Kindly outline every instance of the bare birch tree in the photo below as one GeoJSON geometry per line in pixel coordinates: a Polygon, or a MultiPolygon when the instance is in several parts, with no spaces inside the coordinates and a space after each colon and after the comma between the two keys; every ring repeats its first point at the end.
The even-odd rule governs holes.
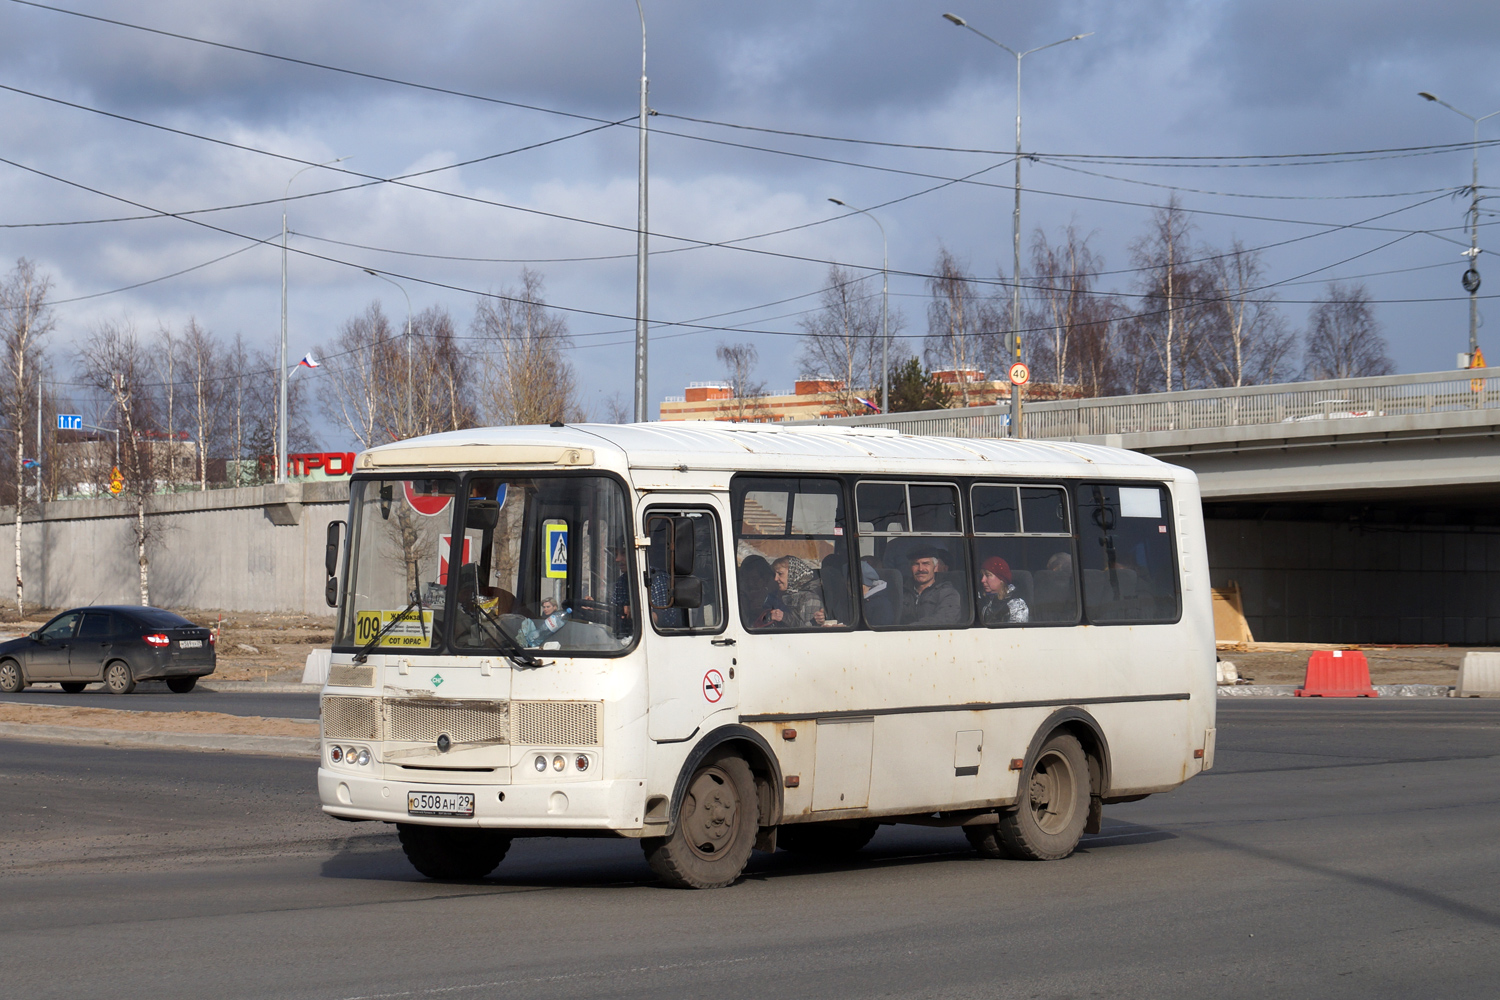
{"type": "Polygon", "coordinates": [[[221,357],[222,351],[214,336],[190,318],[178,342],[181,359],[178,365],[183,374],[184,387],[187,393],[196,442],[199,489],[206,492],[208,486],[208,452],[211,442],[217,440],[226,398],[226,388],[232,386],[234,376],[224,370],[221,357]]]}
{"type": "Polygon", "coordinates": [[[1227,253],[1213,255],[1208,263],[1215,294],[1212,306],[1217,315],[1213,330],[1204,340],[1202,359],[1208,384],[1217,387],[1269,384],[1290,378],[1293,370],[1291,361],[1296,339],[1264,287],[1268,281],[1259,252],[1247,250],[1239,239],[1234,239],[1227,253]]]}
{"type": "Polygon", "coordinates": [[[1305,334],[1303,378],[1328,379],[1390,375],[1395,369],[1394,361],[1388,356],[1386,342],[1364,286],[1333,281],[1329,283],[1325,293],[1311,309],[1308,329],[1305,334]]]}
{"type": "Polygon", "coordinates": [[[472,326],[485,345],[479,381],[481,403],[489,419],[498,424],[530,424],[580,420],[583,415],[577,401],[574,370],[565,353],[572,347],[566,320],[548,311],[543,295],[543,280],[541,274],[524,268],[520,288],[507,290],[500,296],[480,299],[472,326]]]}
{"type": "MultiPolygon", "coordinates": [[[[842,382],[840,406],[848,416],[868,412],[858,398],[879,395],[882,341],[880,298],[867,293],[862,280],[837,265],[829,267],[826,286],[820,297],[820,309],[800,322],[804,334],[798,359],[805,373],[842,382]]],[[[892,330],[900,328],[897,322],[892,324],[892,330]]]]}
{"type": "Polygon", "coordinates": [[[1104,261],[1089,247],[1089,239],[1071,225],[1062,230],[1060,242],[1052,245],[1038,228],[1032,242],[1032,295],[1025,323],[1033,332],[1029,354],[1037,380],[1054,382],[1060,391],[1064,385],[1077,386],[1085,396],[1097,396],[1109,392],[1115,380],[1112,330],[1119,306],[1113,297],[1096,292],[1094,284],[1104,261]]]}
{"type": "Polygon", "coordinates": [[[157,399],[152,390],[153,365],[133,325],[127,321],[101,323],[86,340],[78,358],[84,381],[104,397],[119,431],[120,460],[125,492],[135,507],[134,536],[139,572],[140,601],[143,606],[150,604],[149,545],[157,533],[157,526],[146,518],[147,499],[158,490],[162,473],[161,452],[147,436],[156,428],[157,399]]]}
{"type": "MultiPolygon", "coordinates": [[[[1132,259],[1141,272],[1140,287],[1143,293],[1132,329],[1138,351],[1148,347],[1155,360],[1153,378],[1135,380],[1155,383],[1148,387],[1169,391],[1189,387],[1190,362],[1199,345],[1203,311],[1200,304],[1204,274],[1193,265],[1189,242],[1192,226],[1175,196],[1153,213],[1149,231],[1131,246],[1132,259]]],[[[1136,359],[1138,364],[1146,358],[1142,352],[1136,359]]],[[[1150,391],[1144,386],[1134,391],[1150,391]]]]}
{"type": "MultiPolygon", "coordinates": [[[[55,323],[48,301],[51,279],[38,271],[33,261],[21,258],[0,286],[0,350],[4,359],[4,371],[0,375],[0,399],[13,441],[15,504],[14,533],[17,613],[23,616],[25,607],[22,561],[22,544],[26,433],[36,416],[37,388],[41,371],[43,343],[55,323]]],[[[38,503],[43,498],[38,488],[38,503]]]]}
{"type": "Polygon", "coordinates": [[[970,387],[964,372],[983,369],[986,362],[1005,355],[1004,340],[1008,330],[993,302],[976,289],[974,278],[945,247],[939,251],[928,285],[931,301],[928,307],[928,329],[924,343],[924,356],[930,370],[952,369],[958,372],[955,392],[962,407],[970,405],[970,387]]]}
{"type": "Polygon", "coordinates": [[[769,411],[762,399],[766,393],[765,383],[755,378],[755,371],[758,364],[758,350],[750,343],[729,344],[721,342],[716,349],[716,357],[724,368],[731,397],[718,402],[715,417],[735,421],[756,421],[764,418],[769,411]]]}
{"type": "Polygon", "coordinates": [[[378,302],[374,302],[362,313],[342,323],[337,339],[330,345],[318,348],[325,359],[322,368],[329,389],[320,395],[326,417],[348,429],[363,450],[391,440],[387,401],[383,396],[381,366],[392,334],[391,327],[378,302]]]}

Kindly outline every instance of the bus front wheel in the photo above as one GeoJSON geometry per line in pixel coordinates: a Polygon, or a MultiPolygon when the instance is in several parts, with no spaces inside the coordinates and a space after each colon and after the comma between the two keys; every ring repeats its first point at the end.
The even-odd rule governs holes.
{"type": "Polygon", "coordinates": [[[1090,791],[1088,762],[1080,743],[1071,735],[1059,733],[1046,740],[1028,769],[1022,773],[1018,806],[1014,811],[1003,815],[997,825],[965,828],[971,844],[983,854],[1029,860],[1058,860],[1071,854],[1078,844],[1087,821],[1090,791]]]}
{"type": "Polygon", "coordinates": [[[426,826],[397,823],[397,833],[404,852],[415,869],[428,878],[444,880],[473,880],[485,877],[500,864],[508,850],[512,838],[493,830],[426,826]]]}
{"type": "Polygon", "coordinates": [[[693,773],[679,811],[675,829],[670,837],[642,839],[642,846],[652,870],[667,884],[683,888],[716,888],[729,885],[740,876],[751,855],[758,827],[758,803],[753,774],[747,763],[736,755],[710,757],[693,773]]]}

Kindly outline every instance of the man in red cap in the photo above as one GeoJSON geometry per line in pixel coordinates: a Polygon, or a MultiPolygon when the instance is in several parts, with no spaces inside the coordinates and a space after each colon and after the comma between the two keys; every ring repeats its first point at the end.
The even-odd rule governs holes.
{"type": "Polygon", "coordinates": [[[983,592],[979,610],[981,620],[985,625],[1019,624],[1029,622],[1029,609],[1023,598],[1014,595],[1015,588],[1012,582],[1012,572],[1007,561],[998,555],[985,560],[982,565],[981,585],[983,592]]]}

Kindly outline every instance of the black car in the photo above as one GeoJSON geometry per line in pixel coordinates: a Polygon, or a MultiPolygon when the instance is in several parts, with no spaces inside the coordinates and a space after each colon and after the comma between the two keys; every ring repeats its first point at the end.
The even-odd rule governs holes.
{"type": "Polygon", "coordinates": [[[89,683],[102,681],[115,694],[129,694],[140,680],[165,679],[170,690],[181,694],[192,690],[198,678],[214,672],[216,660],[213,632],[169,611],[142,606],[102,606],[73,609],[59,614],[38,631],[0,644],[0,692],[16,693],[32,682],[60,682],[64,691],[77,694],[89,683]]]}

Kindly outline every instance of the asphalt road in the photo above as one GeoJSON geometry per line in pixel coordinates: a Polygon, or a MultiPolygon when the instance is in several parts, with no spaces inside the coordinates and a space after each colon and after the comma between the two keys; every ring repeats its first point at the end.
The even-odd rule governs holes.
{"type": "Polygon", "coordinates": [[[693,893],[654,886],[634,842],[522,840],[492,878],[478,883],[429,883],[408,868],[388,827],[333,822],[316,813],[308,761],[0,742],[0,983],[15,997],[415,998],[732,997],[1493,997],[1500,977],[1500,703],[1438,699],[1308,703],[1277,699],[1221,707],[1217,768],[1173,793],[1106,809],[1105,830],[1062,863],[980,860],[955,831],[886,827],[853,864],[813,866],[786,854],[756,856],[745,880],[726,890],[693,893]]]}
{"type": "Polygon", "coordinates": [[[319,715],[319,694],[315,692],[216,692],[196,688],[185,695],[168,692],[163,682],[143,682],[133,694],[121,696],[111,694],[101,685],[92,686],[77,694],[68,694],[53,685],[37,688],[29,687],[15,694],[0,694],[0,703],[34,704],[144,711],[207,711],[242,716],[260,716],[270,718],[292,718],[316,720],[319,715]]]}

